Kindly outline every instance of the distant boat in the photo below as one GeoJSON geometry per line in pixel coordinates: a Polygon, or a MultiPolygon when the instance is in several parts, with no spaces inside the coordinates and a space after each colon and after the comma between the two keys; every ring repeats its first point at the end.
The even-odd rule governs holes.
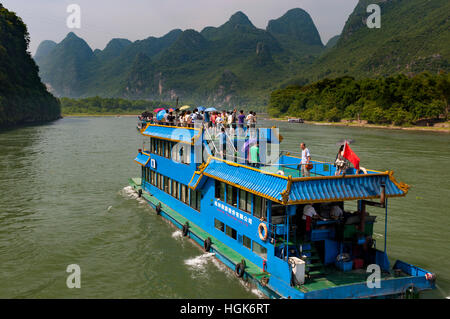
{"type": "Polygon", "coordinates": [[[288,122],[291,123],[304,123],[304,120],[299,118],[295,118],[297,119],[288,119],[288,122]]]}

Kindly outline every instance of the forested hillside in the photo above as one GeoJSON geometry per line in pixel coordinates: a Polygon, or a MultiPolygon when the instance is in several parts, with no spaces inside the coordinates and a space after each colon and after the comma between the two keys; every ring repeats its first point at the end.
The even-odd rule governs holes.
{"type": "Polygon", "coordinates": [[[254,26],[244,13],[238,12],[219,27],[206,27],[200,32],[193,30],[174,30],[160,38],[150,37],[143,40],[132,42],[125,39],[114,39],[102,50],[93,51],[84,40],[72,33],[50,50],[44,50],[51,46],[51,42],[47,42],[36,58],[41,70],[40,74],[43,80],[57,96],[74,98],[94,96],[173,101],[177,98],[197,104],[202,104],[231,107],[238,104],[264,107],[267,102],[269,92],[285,79],[293,75],[292,70],[300,70],[309,65],[322,52],[324,47],[314,22],[306,11],[294,8],[281,17],[270,21],[266,29],[260,29],[254,26]]]}
{"type": "Polygon", "coordinates": [[[135,100],[128,100],[120,98],[103,98],[96,96],[98,97],[93,97],[80,99],[62,98],[60,99],[61,103],[62,111],[64,115],[79,114],[138,114],[144,111],[150,111],[161,107],[168,108],[170,104],[157,101],[135,100]]]}
{"type": "Polygon", "coordinates": [[[348,19],[338,40],[332,49],[327,51],[320,57],[306,70],[298,70],[298,77],[311,83],[326,78],[349,75],[357,78],[361,78],[399,74],[413,75],[425,71],[436,73],[440,71],[450,71],[450,0],[360,0],[353,12],[348,19]],[[381,28],[368,29],[366,22],[370,14],[366,12],[369,4],[378,4],[381,8],[381,28]]]}
{"type": "Polygon", "coordinates": [[[45,85],[42,83],[38,75],[38,68],[28,52],[29,36],[26,26],[16,14],[6,9],[0,3],[0,127],[6,127],[18,124],[53,120],[60,117],[60,108],[59,101],[47,92],[45,85]]]}
{"type": "Polygon", "coordinates": [[[334,79],[326,79],[304,86],[291,86],[284,89],[274,91],[271,95],[269,113],[273,116],[285,115],[304,118],[305,120],[338,122],[343,119],[350,120],[364,120],[369,123],[402,125],[407,124],[413,124],[422,119],[435,119],[439,118],[448,119],[450,95],[450,75],[444,72],[437,74],[423,73],[410,78],[404,75],[398,75],[357,80],[352,77],[341,77],[334,79]]]}

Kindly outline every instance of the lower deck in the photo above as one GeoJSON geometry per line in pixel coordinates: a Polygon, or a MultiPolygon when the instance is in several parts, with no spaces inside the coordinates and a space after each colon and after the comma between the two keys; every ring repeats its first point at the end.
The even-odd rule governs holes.
{"type": "MultiPolygon", "coordinates": [[[[331,288],[350,285],[355,284],[366,283],[368,276],[369,278],[370,273],[367,273],[365,269],[354,269],[350,271],[344,272],[337,269],[333,266],[325,266],[323,270],[324,276],[309,279],[305,284],[295,287],[299,290],[304,293],[331,288]]],[[[397,278],[408,277],[408,275],[404,273],[400,273],[393,275],[389,273],[382,272],[381,276],[381,280],[388,280],[397,278]]]]}
{"type": "MultiPolygon", "coordinates": [[[[323,265],[317,273],[306,279],[304,284],[293,287],[288,284],[282,282],[246,258],[176,211],[142,189],[140,178],[130,179],[130,185],[137,191],[142,190],[142,197],[148,201],[150,205],[154,208],[161,203],[161,210],[160,214],[167,219],[178,228],[182,228],[184,224],[189,223],[189,237],[195,242],[200,245],[209,237],[212,243],[211,248],[211,252],[215,253],[217,258],[234,271],[236,265],[245,260],[245,273],[243,278],[256,286],[265,293],[266,296],[273,298],[278,298],[282,296],[297,296],[293,298],[352,298],[352,293],[347,292],[352,290],[363,291],[367,295],[363,297],[373,297],[371,289],[367,289],[366,284],[367,279],[370,274],[363,269],[356,269],[344,272],[333,265],[323,265]],[[281,292],[277,289],[280,285],[285,286],[281,292]],[[340,290],[337,295],[333,291],[340,290]]],[[[387,283],[387,286],[393,286],[404,285],[403,281],[396,281],[399,283],[394,283],[397,279],[414,280],[414,276],[398,271],[394,273],[382,272],[381,277],[381,281],[387,283]]],[[[353,293],[358,299],[360,295],[353,293]]]]}

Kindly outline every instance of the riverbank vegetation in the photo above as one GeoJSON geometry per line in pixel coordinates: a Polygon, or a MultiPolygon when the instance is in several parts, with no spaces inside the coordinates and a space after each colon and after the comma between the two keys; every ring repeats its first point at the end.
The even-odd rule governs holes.
{"type": "Polygon", "coordinates": [[[450,92],[450,77],[448,73],[432,74],[426,72],[410,77],[402,74],[388,77],[380,77],[357,80],[352,77],[347,76],[334,79],[326,79],[310,84],[302,86],[291,86],[272,92],[269,107],[269,114],[274,117],[281,117],[286,116],[299,117],[309,121],[320,121],[339,122],[343,120],[354,121],[366,121],[371,124],[415,125],[424,120],[437,121],[444,121],[448,119],[450,92]]]}
{"type": "Polygon", "coordinates": [[[45,85],[41,82],[38,73],[38,68],[27,50],[29,45],[30,40],[26,25],[23,22],[14,12],[9,11],[0,4],[0,128],[5,127],[10,127],[17,124],[32,123],[54,120],[60,117],[60,106],[57,99],[47,92],[45,85]]]}
{"type": "Polygon", "coordinates": [[[75,115],[84,114],[97,115],[120,114],[139,114],[147,110],[148,111],[161,107],[168,107],[170,103],[157,101],[139,100],[130,100],[119,98],[104,98],[96,96],[98,97],[93,97],[77,99],[65,98],[60,99],[63,115],[75,115]]]}

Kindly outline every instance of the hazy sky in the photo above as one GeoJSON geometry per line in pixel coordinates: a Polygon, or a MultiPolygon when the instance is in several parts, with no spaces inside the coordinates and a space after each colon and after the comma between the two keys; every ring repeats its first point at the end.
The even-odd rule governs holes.
{"type": "Polygon", "coordinates": [[[340,33],[348,17],[359,0],[120,0],[0,0],[6,8],[15,12],[21,17],[27,25],[31,38],[30,51],[34,54],[40,42],[44,40],[52,40],[59,43],[69,31],[73,31],[89,43],[92,49],[103,49],[112,38],[126,38],[133,41],[144,39],[150,36],[162,36],[174,28],[202,30],[205,26],[219,26],[226,22],[232,14],[238,11],[244,12],[256,27],[264,29],[270,19],[276,19],[292,8],[301,8],[307,11],[312,17],[325,44],[333,36],[340,33]],[[69,4],[78,4],[81,9],[81,29],[69,29],[66,24],[66,20],[70,13],[65,12],[69,4]]]}

